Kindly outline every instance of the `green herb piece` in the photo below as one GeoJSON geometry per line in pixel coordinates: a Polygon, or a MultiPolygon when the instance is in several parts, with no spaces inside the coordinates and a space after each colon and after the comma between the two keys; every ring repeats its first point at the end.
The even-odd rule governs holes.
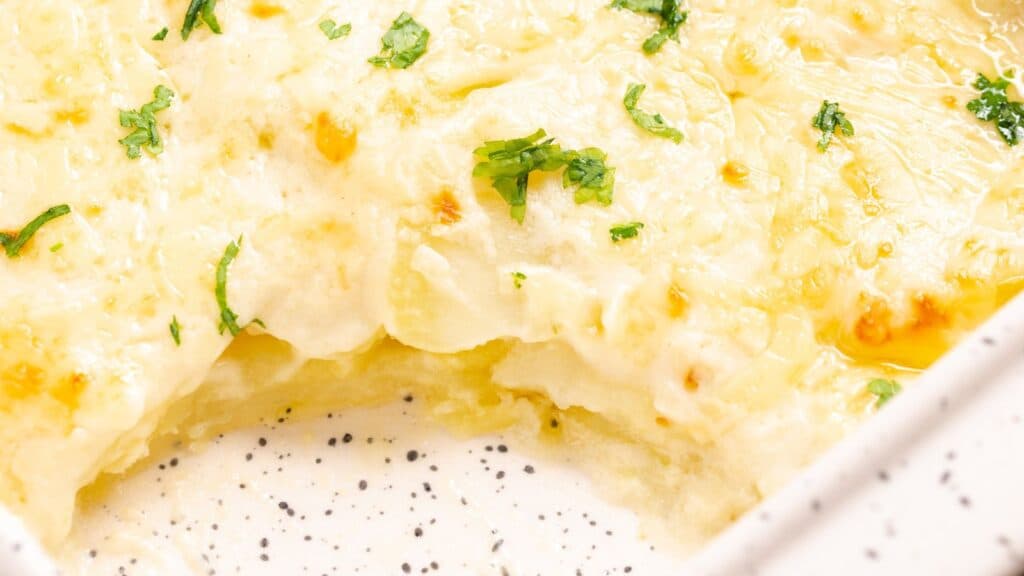
{"type": "Polygon", "coordinates": [[[181,342],[180,331],[181,327],[175,314],[172,319],[172,321],[169,326],[170,333],[173,339],[177,346],[181,346],[181,342]]]}
{"type": "Polygon", "coordinates": [[[657,32],[645,40],[643,47],[644,53],[653,54],[659,51],[669,39],[679,41],[679,29],[687,20],[689,12],[680,10],[681,4],[679,0],[614,0],[609,7],[628,10],[642,14],[650,14],[658,16],[662,21],[657,32]]]}
{"type": "Polygon", "coordinates": [[[408,13],[404,12],[392,23],[391,28],[383,35],[381,42],[382,46],[380,55],[373,57],[367,60],[376,67],[403,69],[407,68],[417,61],[426,51],[430,35],[429,31],[418,23],[408,13]]]}
{"type": "Polygon", "coordinates": [[[671,140],[678,144],[683,140],[683,134],[678,130],[668,125],[660,113],[650,114],[638,108],[638,102],[646,88],[644,84],[630,84],[623,100],[625,108],[632,118],[635,124],[653,135],[671,140]]]}
{"type": "Polygon", "coordinates": [[[21,251],[24,246],[43,225],[59,217],[69,214],[71,210],[69,206],[65,204],[52,207],[45,211],[23,227],[19,232],[13,234],[9,233],[0,232],[0,244],[4,249],[9,258],[14,258],[19,256],[21,251]]]}
{"type": "Polygon", "coordinates": [[[617,243],[626,239],[636,238],[639,234],[639,231],[645,227],[643,223],[639,222],[633,222],[615,226],[610,229],[611,240],[615,243],[617,243]]]}
{"type": "Polygon", "coordinates": [[[820,152],[825,152],[830,144],[837,128],[839,128],[844,136],[854,136],[854,127],[847,119],[844,112],[839,110],[839,103],[831,103],[826,100],[824,100],[819,111],[814,117],[812,121],[812,126],[821,130],[822,134],[818,142],[817,146],[820,152]]]}
{"type": "Polygon", "coordinates": [[[625,9],[639,13],[647,13],[660,15],[663,3],[662,0],[614,0],[610,6],[611,8],[625,9]]]}
{"type": "Polygon", "coordinates": [[[152,37],[152,40],[157,41],[164,41],[167,36],[169,32],[169,27],[165,27],[157,33],[152,37]]]}
{"type": "Polygon", "coordinates": [[[527,279],[527,277],[524,273],[516,271],[512,273],[513,282],[515,289],[521,289],[524,283],[527,279]]]}
{"type": "Polygon", "coordinates": [[[489,141],[472,152],[481,161],[474,167],[473,176],[490,178],[493,186],[509,205],[511,217],[520,224],[524,221],[526,209],[526,200],[529,174],[534,171],[551,171],[559,169],[567,163],[567,156],[553,138],[545,139],[547,133],[542,129],[527,137],[502,141],[489,141]]]}
{"type": "Polygon", "coordinates": [[[979,120],[993,122],[1001,138],[1010,146],[1015,146],[1024,139],[1024,103],[1017,101],[1010,101],[1007,94],[1007,90],[1012,73],[1008,71],[994,82],[988,79],[984,74],[979,74],[973,86],[981,92],[978,98],[970,101],[967,105],[967,109],[973,113],[979,120]]]}
{"type": "Polygon", "coordinates": [[[49,249],[50,253],[55,253],[62,249],[64,246],[63,242],[59,242],[52,245],[49,249]]]}
{"type": "Polygon", "coordinates": [[[157,155],[163,151],[163,143],[158,131],[156,113],[169,107],[175,93],[161,84],[154,89],[154,100],[142,106],[140,110],[121,110],[119,116],[120,126],[127,128],[136,128],[133,132],[118,142],[126,147],[128,159],[138,159],[141,155],[141,150],[144,146],[150,154],[157,155]]]}
{"type": "Polygon", "coordinates": [[[205,23],[213,33],[218,34],[222,32],[218,21],[214,12],[216,6],[217,0],[192,0],[187,10],[181,30],[181,38],[187,41],[193,30],[200,26],[200,21],[205,23]]]}
{"type": "Polygon", "coordinates": [[[899,383],[894,380],[882,379],[874,379],[868,383],[867,388],[870,393],[877,396],[876,407],[880,408],[890,401],[896,394],[900,393],[902,389],[899,383]]]}
{"type": "Polygon", "coordinates": [[[236,241],[232,241],[226,248],[224,254],[217,267],[215,293],[220,312],[221,321],[218,330],[221,335],[226,328],[232,336],[237,336],[241,329],[237,322],[238,316],[229,307],[227,299],[227,277],[229,267],[240,251],[242,236],[236,241]]]}
{"type": "Polygon", "coordinates": [[[335,40],[348,35],[351,31],[352,27],[350,23],[339,25],[332,19],[326,19],[319,24],[320,31],[321,30],[329,40],[335,40]]]}
{"type": "Polygon", "coordinates": [[[578,185],[574,196],[576,204],[580,204],[594,200],[605,206],[612,204],[615,178],[615,169],[606,165],[606,154],[598,148],[588,148],[566,153],[567,167],[563,175],[563,187],[567,188],[572,185],[578,185]]]}

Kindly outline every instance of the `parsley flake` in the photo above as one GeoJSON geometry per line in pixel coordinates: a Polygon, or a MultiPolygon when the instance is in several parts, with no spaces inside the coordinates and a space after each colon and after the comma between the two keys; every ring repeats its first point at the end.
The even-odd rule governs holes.
{"type": "Polygon", "coordinates": [[[151,39],[155,41],[164,41],[167,36],[169,32],[169,28],[164,26],[159,32],[154,35],[151,39]]]}
{"type": "Polygon", "coordinates": [[[610,6],[611,8],[624,9],[641,14],[649,14],[658,16],[661,20],[661,24],[657,32],[645,40],[643,47],[644,53],[651,54],[657,53],[669,39],[679,41],[679,29],[687,20],[689,12],[680,10],[681,5],[680,0],[614,0],[610,6]]]}
{"type": "Polygon", "coordinates": [[[176,316],[176,315],[172,317],[172,321],[169,326],[170,334],[176,345],[180,347],[181,343],[180,331],[181,327],[176,316]]]}
{"type": "Polygon", "coordinates": [[[563,176],[563,187],[577,186],[574,200],[579,204],[594,200],[604,205],[612,204],[615,169],[606,165],[606,154],[598,148],[586,148],[578,151],[570,150],[565,151],[541,129],[526,137],[499,141],[489,141],[474,151],[474,155],[480,160],[473,169],[473,176],[490,178],[493,186],[510,206],[511,217],[521,225],[525,217],[527,189],[530,173],[536,171],[554,171],[566,166],[563,176]]]}
{"type": "MultiPolygon", "coordinates": [[[[226,248],[224,254],[219,263],[216,272],[215,296],[220,310],[220,323],[218,331],[221,335],[226,329],[233,336],[237,336],[242,329],[237,322],[238,316],[228,305],[227,296],[227,281],[228,269],[239,253],[242,242],[242,236],[236,241],[232,241],[226,248]]],[[[250,322],[266,328],[265,324],[260,319],[255,319],[250,322]]]]}
{"type": "Polygon", "coordinates": [[[138,159],[141,155],[141,150],[143,146],[150,154],[157,155],[163,151],[163,143],[159,134],[155,113],[170,107],[174,92],[162,85],[158,85],[154,90],[154,100],[142,106],[140,110],[121,110],[119,116],[120,126],[127,128],[136,128],[133,132],[118,142],[126,147],[128,159],[138,159]]]}
{"type": "Polygon", "coordinates": [[[371,64],[378,67],[403,69],[407,68],[417,61],[426,51],[430,35],[429,31],[414,20],[412,16],[406,12],[402,12],[393,22],[391,27],[383,36],[381,40],[382,47],[380,55],[372,57],[368,60],[371,64]]]}
{"type": "Polygon", "coordinates": [[[1002,139],[1011,147],[1016,145],[1024,139],[1024,102],[1010,101],[1007,94],[1007,90],[1012,73],[1008,72],[993,82],[983,74],[979,74],[973,86],[981,92],[978,98],[970,101],[967,105],[967,109],[973,113],[980,120],[993,123],[1002,139]]]}
{"type": "Polygon", "coordinates": [[[653,135],[671,140],[678,144],[683,140],[683,134],[678,130],[670,126],[665,120],[660,113],[651,114],[638,108],[638,102],[646,88],[644,84],[630,84],[623,100],[625,108],[632,118],[635,124],[653,135]]]}
{"type": "Polygon", "coordinates": [[[51,253],[55,253],[61,250],[64,246],[63,242],[59,242],[50,246],[49,250],[51,253]]]}
{"type": "Polygon", "coordinates": [[[640,231],[646,226],[640,222],[632,222],[615,226],[610,229],[611,240],[615,243],[628,239],[634,238],[638,236],[640,231]]]}
{"type": "Polygon", "coordinates": [[[552,138],[545,139],[547,133],[541,129],[527,137],[502,141],[488,141],[482,146],[474,150],[473,154],[481,160],[474,168],[472,176],[490,178],[494,187],[510,207],[511,218],[522,225],[526,210],[526,197],[529,175],[532,171],[554,171],[565,165],[567,161],[566,154],[552,138]]]}
{"type": "Polygon", "coordinates": [[[9,258],[15,258],[19,256],[21,251],[24,246],[42,226],[50,221],[68,214],[72,211],[68,205],[65,204],[52,207],[45,211],[23,227],[18,233],[10,233],[0,232],[0,244],[4,249],[9,258]]]}
{"type": "Polygon", "coordinates": [[[524,283],[527,279],[527,277],[524,273],[516,271],[511,274],[513,280],[513,284],[516,289],[521,289],[524,283]]]}
{"type": "Polygon", "coordinates": [[[594,200],[605,206],[612,204],[615,178],[615,169],[606,165],[605,161],[607,157],[603,151],[597,148],[588,148],[578,151],[571,151],[567,153],[567,168],[563,175],[563,187],[567,188],[572,185],[578,185],[574,197],[576,203],[580,204],[594,200]]]}
{"type": "Polygon", "coordinates": [[[839,110],[839,103],[831,103],[826,100],[824,100],[819,111],[812,120],[812,126],[821,130],[822,134],[818,142],[817,146],[820,152],[825,152],[829,146],[832,140],[836,130],[838,128],[844,136],[854,136],[854,127],[847,119],[844,112],[839,110]]]}
{"type": "Polygon", "coordinates": [[[201,22],[205,23],[214,34],[221,34],[221,28],[214,12],[216,6],[217,0],[192,0],[187,10],[181,30],[181,38],[187,41],[193,30],[199,27],[201,22]]]}
{"type": "Polygon", "coordinates": [[[320,23],[319,28],[329,40],[335,40],[348,35],[351,31],[352,27],[350,23],[339,25],[332,19],[326,19],[320,23]]]}
{"type": "Polygon", "coordinates": [[[868,383],[867,388],[869,392],[877,397],[876,407],[880,408],[890,401],[895,395],[901,392],[902,388],[899,383],[894,380],[882,379],[874,379],[868,383]]]}

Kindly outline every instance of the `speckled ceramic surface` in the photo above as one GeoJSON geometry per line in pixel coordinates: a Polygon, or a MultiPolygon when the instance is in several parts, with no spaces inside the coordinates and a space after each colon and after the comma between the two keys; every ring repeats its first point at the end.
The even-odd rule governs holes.
{"type": "MultiPolygon", "coordinates": [[[[1024,303],[1020,298],[939,363],[866,426],[688,562],[643,540],[634,514],[601,501],[578,473],[554,461],[536,461],[499,437],[457,440],[417,420],[416,402],[292,423],[286,413],[262,426],[220,437],[200,451],[176,449],[122,484],[105,499],[105,507],[75,528],[75,545],[59,562],[79,574],[548,574],[839,575],[1016,575],[1024,573],[1024,303]]],[[[0,575],[50,574],[55,571],[12,518],[0,516],[0,575]]]]}
{"type": "Polygon", "coordinates": [[[73,547],[61,562],[71,574],[501,574],[629,574],[641,566],[666,574],[679,562],[639,538],[634,515],[605,503],[587,489],[585,478],[567,467],[532,459],[498,436],[460,441],[417,419],[417,401],[370,410],[355,410],[291,424],[286,414],[261,426],[223,436],[199,450],[180,449],[164,454],[147,470],[124,481],[96,514],[91,512],[72,534],[73,547]]]}

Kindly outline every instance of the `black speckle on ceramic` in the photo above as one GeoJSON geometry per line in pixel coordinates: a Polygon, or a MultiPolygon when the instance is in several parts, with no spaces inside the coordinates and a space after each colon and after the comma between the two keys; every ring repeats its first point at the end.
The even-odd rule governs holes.
{"type": "Polygon", "coordinates": [[[664,574],[680,564],[678,555],[664,554],[636,537],[638,525],[635,515],[599,499],[579,473],[565,467],[542,466],[508,439],[497,437],[457,440],[418,419],[414,399],[409,395],[396,405],[378,409],[329,414],[311,419],[295,419],[291,411],[267,419],[263,426],[218,437],[196,453],[182,446],[152,459],[153,465],[123,482],[118,494],[78,525],[67,559],[90,567],[86,574],[146,574],[183,554],[198,558],[206,574],[477,574],[548,574],[556,566],[571,565],[585,574],[629,574],[641,565],[664,574]],[[147,554],[125,543],[132,541],[146,542],[147,554]],[[558,553],[549,557],[534,553],[540,548],[558,553]],[[248,550],[238,542],[245,534],[248,550]]]}

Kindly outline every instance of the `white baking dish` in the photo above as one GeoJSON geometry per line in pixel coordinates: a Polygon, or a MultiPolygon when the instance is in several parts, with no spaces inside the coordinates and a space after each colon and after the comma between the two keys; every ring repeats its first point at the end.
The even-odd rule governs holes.
{"type": "MultiPolygon", "coordinates": [[[[442,574],[538,571],[569,574],[574,561],[605,562],[609,573],[674,574],[725,576],[748,574],[797,576],[827,573],[831,575],[1016,575],[1024,571],[1024,300],[1018,298],[931,368],[920,380],[858,431],[762,505],[745,516],[689,562],[654,553],[635,536],[636,524],[630,513],[604,506],[591,494],[575,495],[565,509],[598,511],[575,520],[585,527],[600,516],[607,529],[579,532],[557,529],[546,532],[523,520],[529,515],[564,524],[570,520],[544,518],[528,505],[549,510],[584,483],[571,471],[560,471],[550,462],[544,481],[532,481],[533,471],[502,484],[501,497],[482,487],[484,469],[459,466],[473,460],[500,459],[511,472],[524,468],[519,456],[499,454],[493,439],[431,444],[435,462],[444,462],[430,497],[436,501],[437,486],[464,503],[446,508],[442,496],[437,513],[460,519],[449,529],[429,529],[436,541],[431,550],[442,574]],[[492,547],[489,557],[468,544],[480,532],[482,544],[492,547]],[[618,531],[618,540],[600,540],[618,531]],[[564,542],[595,543],[573,547],[564,542]],[[465,508],[466,494],[475,504],[465,508]]],[[[349,561],[363,553],[363,573],[401,573],[400,553],[422,545],[422,530],[403,530],[409,519],[396,517],[384,520],[394,536],[362,535],[379,546],[376,551],[334,550],[349,561]]],[[[15,518],[0,513],[0,575],[50,574],[56,571],[15,518]]],[[[260,559],[259,546],[270,548],[247,523],[234,526],[213,508],[204,513],[229,540],[243,543],[223,554],[246,574],[279,573],[281,568],[260,559]]],[[[330,526],[359,527],[363,521],[354,506],[339,506],[330,526]]],[[[310,553],[284,537],[274,540],[274,554],[295,558],[310,553]]],[[[198,571],[184,560],[176,564],[153,564],[140,572],[156,574],[198,571]]],[[[280,439],[300,455],[306,430],[280,439]]],[[[205,467],[233,468],[218,461],[218,446],[207,450],[205,467]]],[[[394,492],[377,494],[381,502],[406,497],[397,481],[394,492]]],[[[273,494],[274,485],[296,481],[283,478],[263,485],[266,494],[273,494]]],[[[254,521],[265,527],[280,521],[263,519],[253,510],[254,521]]],[[[203,477],[203,455],[199,455],[193,474],[203,477]]],[[[301,473],[323,469],[306,462],[301,473]]],[[[96,540],[111,541],[111,535],[95,533],[96,540]]],[[[361,466],[350,457],[341,467],[361,466]]],[[[486,465],[488,480],[495,473],[486,465]]]]}

